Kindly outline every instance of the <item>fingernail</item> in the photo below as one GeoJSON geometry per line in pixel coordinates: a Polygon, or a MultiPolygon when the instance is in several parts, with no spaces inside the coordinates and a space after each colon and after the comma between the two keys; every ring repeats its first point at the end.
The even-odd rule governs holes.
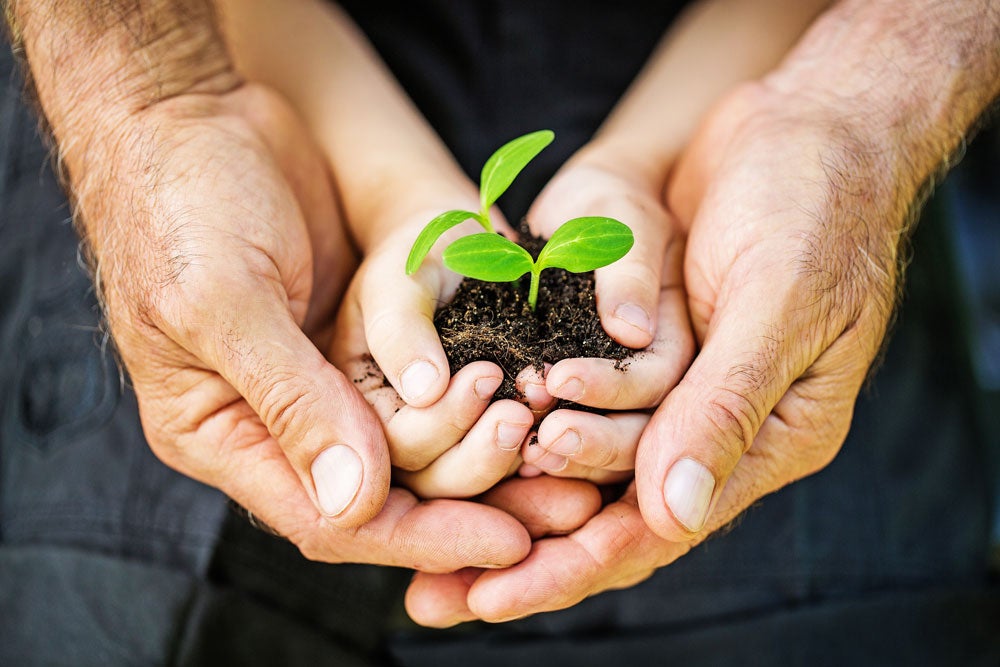
{"type": "Polygon", "coordinates": [[[554,394],[560,398],[571,401],[577,401],[583,397],[584,393],[584,384],[579,378],[573,377],[563,383],[555,390],[554,394]]]}
{"type": "Polygon", "coordinates": [[[342,513],[354,499],[362,485],[363,467],[361,460],[353,449],[345,445],[334,445],[320,453],[312,463],[311,472],[320,510],[326,516],[334,517],[342,513]]]}
{"type": "Polygon", "coordinates": [[[502,382],[502,378],[493,376],[495,377],[485,377],[477,379],[474,385],[474,391],[477,397],[481,400],[487,400],[491,399],[493,395],[499,387],[502,382]]]}
{"type": "Polygon", "coordinates": [[[613,313],[615,317],[644,332],[651,335],[652,331],[651,321],[647,312],[641,307],[632,303],[622,303],[617,307],[613,313]]]}
{"type": "Polygon", "coordinates": [[[582,449],[582,440],[578,432],[574,429],[566,429],[547,449],[552,453],[568,457],[578,454],[582,449]]]}
{"type": "Polygon", "coordinates": [[[704,465],[690,458],[682,458],[673,464],[664,483],[664,498],[668,507],[678,522],[691,532],[698,532],[705,525],[716,483],[714,476],[704,465]]]}
{"type": "Polygon", "coordinates": [[[548,452],[538,460],[534,462],[534,465],[548,472],[559,472],[566,468],[568,464],[568,459],[567,457],[548,452]]]}
{"type": "Polygon", "coordinates": [[[525,383],[523,391],[524,396],[529,406],[535,409],[543,409],[549,406],[552,402],[553,398],[548,392],[544,384],[534,383],[525,383]]]}
{"type": "Polygon", "coordinates": [[[496,435],[496,444],[499,449],[507,451],[513,450],[519,448],[523,440],[530,425],[528,424],[516,424],[504,421],[500,421],[497,426],[496,435]]]}
{"type": "Polygon", "coordinates": [[[418,399],[427,393],[438,377],[439,372],[435,366],[426,360],[417,360],[405,367],[400,377],[401,390],[404,400],[410,402],[418,399]]]}

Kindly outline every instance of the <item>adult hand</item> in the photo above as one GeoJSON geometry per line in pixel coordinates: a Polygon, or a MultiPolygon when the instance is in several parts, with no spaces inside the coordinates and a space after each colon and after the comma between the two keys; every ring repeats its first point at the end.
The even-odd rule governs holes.
{"type": "MultiPolygon", "coordinates": [[[[603,590],[633,585],[679,557],[758,498],[824,466],[835,455],[846,434],[856,396],[881,344],[897,291],[897,252],[905,218],[905,203],[897,200],[871,136],[850,133],[833,106],[817,106],[758,87],[746,87],[722,102],[693,141],[671,184],[671,209],[689,231],[685,262],[685,276],[694,328],[701,350],[687,373],[654,414],[639,443],[635,481],[622,497],[569,536],[539,540],[526,560],[510,569],[482,574],[472,584],[431,606],[411,593],[407,602],[423,624],[446,625],[472,617],[501,621],[568,606],[603,590]]],[[[421,575],[413,585],[418,592],[449,575],[421,575]]]]}
{"type": "Polygon", "coordinates": [[[309,336],[327,329],[355,259],[339,222],[324,163],[285,103],[262,87],[245,84],[223,94],[178,96],[149,107],[124,126],[108,161],[89,163],[78,192],[112,332],[135,389],[146,436],[157,457],[183,473],[223,490],[316,560],[385,563],[448,571],[470,564],[511,564],[524,556],[529,536],[516,520],[496,510],[467,503],[420,504],[408,491],[390,489],[390,458],[378,420],[349,380],[325,359],[309,336]]]}

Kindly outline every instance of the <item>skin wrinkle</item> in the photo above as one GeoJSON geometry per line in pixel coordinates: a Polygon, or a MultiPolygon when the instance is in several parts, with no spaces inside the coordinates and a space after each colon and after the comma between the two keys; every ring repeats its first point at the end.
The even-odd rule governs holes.
{"type": "Polygon", "coordinates": [[[774,367],[776,360],[780,358],[779,353],[784,347],[785,332],[782,326],[776,322],[765,325],[769,332],[758,337],[759,341],[766,341],[763,345],[755,346],[751,362],[733,365],[726,375],[727,381],[732,381],[739,389],[741,393],[745,393],[749,395],[756,394],[763,388],[771,385],[777,375],[777,369],[774,367]]]}
{"type": "MultiPolygon", "coordinates": [[[[20,22],[30,22],[35,11],[47,17],[55,13],[70,15],[73,20],[60,22],[65,32],[58,36],[67,43],[76,34],[86,43],[111,42],[130,56],[111,71],[121,73],[114,77],[113,93],[136,111],[187,92],[202,90],[225,92],[238,84],[218,29],[213,2],[205,0],[109,0],[83,8],[71,0],[47,0],[30,9],[22,8],[25,0],[13,0],[11,14],[20,22]]],[[[100,96],[109,97],[107,75],[91,77],[92,85],[101,87],[100,96]]],[[[63,58],[76,58],[70,48],[57,50],[63,58]]],[[[66,60],[66,65],[80,66],[80,59],[66,60]]]]}

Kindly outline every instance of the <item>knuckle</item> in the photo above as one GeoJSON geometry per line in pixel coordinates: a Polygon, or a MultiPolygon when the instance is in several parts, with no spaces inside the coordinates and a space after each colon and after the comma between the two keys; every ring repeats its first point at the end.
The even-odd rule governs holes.
{"type": "Polygon", "coordinates": [[[416,471],[424,469],[444,453],[463,440],[467,429],[460,428],[449,421],[439,425],[418,430],[411,428],[400,428],[390,423],[386,430],[391,462],[394,466],[407,471],[416,471]],[[422,432],[421,436],[416,434],[422,432]]]}
{"type": "Polygon", "coordinates": [[[722,447],[730,458],[737,459],[751,446],[754,438],[764,418],[754,401],[742,392],[729,388],[719,388],[715,396],[708,401],[705,412],[705,417],[716,434],[716,444],[722,447]]]}
{"type": "Polygon", "coordinates": [[[600,470],[608,470],[613,468],[618,462],[620,452],[615,442],[604,442],[598,447],[592,462],[591,466],[600,470]]]}
{"type": "Polygon", "coordinates": [[[280,442],[284,442],[287,438],[298,438],[305,434],[309,427],[306,416],[314,406],[317,399],[305,386],[301,385],[293,377],[269,378],[270,384],[262,391],[260,403],[260,417],[270,433],[280,442]]]}
{"type": "Polygon", "coordinates": [[[620,512],[614,512],[609,515],[614,519],[604,533],[605,539],[600,541],[599,545],[590,552],[592,557],[600,569],[620,567],[621,563],[641,547],[647,532],[643,524],[639,523],[620,512]]]}

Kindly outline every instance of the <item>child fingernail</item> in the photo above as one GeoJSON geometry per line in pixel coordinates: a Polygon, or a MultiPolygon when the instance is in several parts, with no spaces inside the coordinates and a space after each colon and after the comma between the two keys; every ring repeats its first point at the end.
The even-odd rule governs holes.
{"type": "Polygon", "coordinates": [[[565,469],[569,462],[567,457],[548,452],[537,461],[533,462],[536,466],[547,472],[559,472],[565,469]]]}
{"type": "Polygon", "coordinates": [[[632,303],[621,303],[615,310],[613,314],[616,318],[647,334],[652,334],[652,327],[650,317],[644,308],[632,303]]]}
{"type": "Polygon", "coordinates": [[[525,437],[531,424],[517,424],[504,421],[500,421],[497,426],[495,439],[497,447],[502,450],[509,451],[519,448],[525,437]]]}
{"type": "Polygon", "coordinates": [[[577,401],[583,397],[585,389],[583,382],[578,378],[573,377],[561,384],[554,392],[555,395],[565,400],[573,401],[577,401]]]}
{"type": "Polygon", "coordinates": [[[400,388],[404,400],[411,402],[419,399],[428,392],[438,377],[439,372],[435,366],[426,360],[419,360],[411,363],[402,372],[400,378],[400,388]]]}
{"type": "Polygon", "coordinates": [[[582,440],[578,432],[574,429],[567,429],[547,448],[549,452],[566,457],[573,456],[579,454],[582,449],[582,440]]]}
{"type": "Polygon", "coordinates": [[[524,396],[530,408],[537,410],[543,409],[549,406],[552,402],[553,398],[548,392],[544,384],[536,383],[525,383],[523,391],[524,396]]]}
{"type": "Polygon", "coordinates": [[[502,378],[493,376],[495,377],[485,377],[477,379],[474,385],[474,391],[477,397],[481,400],[487,400],[491,399],[493,395],[499,387],[502,382],[502,378]]]}

